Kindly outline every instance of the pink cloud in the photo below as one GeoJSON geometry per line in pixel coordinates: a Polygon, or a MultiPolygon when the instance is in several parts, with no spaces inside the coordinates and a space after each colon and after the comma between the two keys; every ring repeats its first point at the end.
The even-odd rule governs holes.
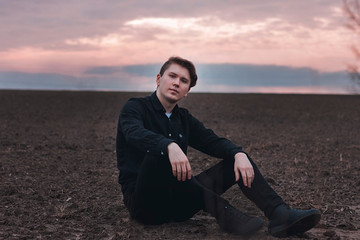
{"type": "Polygon", "coordinates": [[[300,1],[277,0],[273,1],[228,1],[176,2],[176,9],[183,10],[174,12],[174,5],[166,1],[110,1],[106,3],[92,0],[85,2],[75,2],[55,0],[51,4],[47,2],[38,3],[22,1],[22,4],[12,1],[2,4],[0,18],[0,71],[13,71],[58,73],[81,77],[86,68],[98,66],[119,66],[124,65],[158,63],[165,61],[169,56],[178,55],[191,59],[196,63],[228,63],[289,66],[294,67],[309,67],[323,71],[338,71],[346,69],[346,65],[355,60],[349,47],[354,41],[354,37],[350,31],[344,27],[343,17],[341,13],[341,2],[336,0],[300,1]]]}

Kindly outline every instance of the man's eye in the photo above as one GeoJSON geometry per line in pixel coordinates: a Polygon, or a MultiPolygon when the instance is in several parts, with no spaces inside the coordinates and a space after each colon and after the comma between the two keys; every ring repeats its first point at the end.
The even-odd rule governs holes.
{"type": "Polygon", "coordinates": [[[173,74],[170,74],[171,79],[172,78],[175,78],[177,76],[173,74]]]}
{"type": "Polygon", "coordinates": [[[188,83],[188,80],[184,78],[183,78],[180,80],[184,83],[188,83]]]}

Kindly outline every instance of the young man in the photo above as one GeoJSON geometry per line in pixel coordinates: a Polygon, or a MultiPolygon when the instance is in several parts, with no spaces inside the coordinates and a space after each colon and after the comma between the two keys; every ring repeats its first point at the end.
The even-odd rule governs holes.
{"type": "Polygon", "coordinates": [[[255,216],[251,216],[241,212],[220,196],[234,184],[238,184],[243,193],[261,209],[269,220],[268,231],[274,236],[282,237],[304,232],[315,226],[320,221],[320,213],[317,209],[299,210],[290,208],[267,183],[255,164],[247,154],[243,152],[241,147],[237,146],[227,139],[219,137],[210,129],[205,128],[203,124],[189,113],[186,109],[178,107],[177,103],[189,93],[191,87],[195,86],[197,79],[195,67],[190,61],[177,57],[171,57],[162,67],[156,78],[157,90],[150,97],[130,99],[124,106],[119,117],[117,137],[117,161],[120,172],[119,177],[125,204],[129,211],[132,218],[144,224],[160,224],[173,221],[184,221],[190,218],[201,209],[215,217],[221,229],[230,233],[248,237],[258,231],[263,226],[263,220],[255,216]],[[223,159],[219,163],[196,176],[192,175],[191,164],[186,155],[188,145],[214,157],[223,159]]]}

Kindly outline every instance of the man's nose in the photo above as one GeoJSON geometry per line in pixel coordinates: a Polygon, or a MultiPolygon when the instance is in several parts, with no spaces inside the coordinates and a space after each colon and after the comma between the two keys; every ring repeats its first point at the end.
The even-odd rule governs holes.
{"type": "Polygon", "coordinates": [[[180,80],[180,78],[175,78],[173,82],[174,85],[179,86],[180,80]]]}

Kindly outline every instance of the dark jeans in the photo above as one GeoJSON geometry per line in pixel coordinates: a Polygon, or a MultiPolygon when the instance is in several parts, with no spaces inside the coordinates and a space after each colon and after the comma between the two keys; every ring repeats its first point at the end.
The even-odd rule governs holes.
{"type": "MultiPolygon", "coordinates": [[[[172,175],[171,166],[168,158],[162,157],[147,156],[144,160],[141,166],[136,184],[133,188],[124,193],[124,202],[128,209],[132,218],[145,224],[159,224],[172,221],[184,221],[190,218],[200,210],[208,211],[212,216],[217,217],[219,213],[228,202],[219,196],[236,183],[235,176],[233,168],[234,160],[223,160],[214,166],[189,180],[183,181],[179,181],[172,175]]],[[[250,189],[244,186],[241,178],[237,183],[240,187],[245,196],[253,202],[264,212],[265,216],[269,218],[274,208],[284,202],[268,184],[258,169],[255,163],[249,157],[254,169],[255,177],[250,189]]]]}

